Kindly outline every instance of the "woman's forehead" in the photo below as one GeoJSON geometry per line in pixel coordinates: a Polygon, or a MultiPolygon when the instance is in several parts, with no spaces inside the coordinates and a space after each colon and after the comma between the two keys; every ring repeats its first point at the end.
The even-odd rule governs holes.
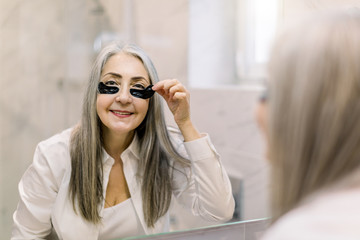
{"type": "Polygon", "coordinates": [[[132,55],[124,53],[117,53],[109,58],[105,64],[103,68],[101,73],[101,77],[106,77],[104,76],[110,75],[114,77],[121,78],[144,79],[150,82],[148,73],[144,65],[140,59],[132,55]]]}

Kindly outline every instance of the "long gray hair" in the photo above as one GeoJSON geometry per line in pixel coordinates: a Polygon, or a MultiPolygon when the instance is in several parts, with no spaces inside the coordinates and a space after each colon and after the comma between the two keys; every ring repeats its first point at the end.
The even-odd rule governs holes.
{"type": "Polygon", "coordinates": [[[339,12],[324,13],[309,19],[284,33],[278,40],[273,50],[269,65],[270,80],[268,117],[269,143],[268,155],[272,165],[272,213],[274,221],[287,212],[298,205],[310,195],[333,185],[360,167],[360,39],[360,10],[343,10],[339,12]]]}
{"type": "MultiPolygon", "coordinates": [[[[79,211],[82,217],[89,221],[97,224],[102,221],[99,212],[99,207],[104,198],[103,193],[103,187],[102,144],[101,122],[96,112],[97,87],[100,80],[101,73],[104,66],[111,56],[121,52],[134,56],[141,60],[148,73],[151,83],[154,84],[159,81],[156,70],[152,62],[142,49],[135,45],[129,44],[123,44],[115,42],[105,47],[99,54],[93,66],[88,86],[84,97],[81,123],[74,129],[71,140],[71,148],[70,152],[72,164],[71,179],[69,192],[73,203],[74,211],[79,211]]],[[[171,199],[172,192],[169,159],[172,158],[181,162],[185,163],[186,159],[179,155],[174,148],[169,138],[165,122],[162,103],[159,95],[155,94],[150,100],[147,114],[144,120],[136,130],[140,146],[140,161],[138,164],[138,175],[142,177],[142,196],[145,221],[149,227],[153,227],[156,221],[168,211],[171,199]]]]}

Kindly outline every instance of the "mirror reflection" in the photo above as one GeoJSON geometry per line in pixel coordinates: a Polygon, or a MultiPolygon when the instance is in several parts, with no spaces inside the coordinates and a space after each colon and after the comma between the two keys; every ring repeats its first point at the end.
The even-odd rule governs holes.
{"type": "Polygon", "coordinates": [[[32,163],[22,176],[19,185],[20,200],[13,216],[12,238],[45,238],[52,232],[58,239],[112,239],[170,231],[170,204],[175,198],[185,209],[207,221],[216,223],[231,220],[235,205],[228,176],[219,155],[214,147],[208,134],[199,132],[190,118],[190,95],[186,88],[176,79],[159,80],[152,61],[142,49],[134,44],[113,42],[102,49],[95,60],[83,99],[82,116],[77,124],[41,142],[37,145],[32,163]],[[156,94],[149,98],[134,96],[131,91],[135,89],[146,89],[149,84],[156,94]],[[166,102],[177,128],[166,126],[162,101],[166,102]],[[116,86],[118,91],[110,93],[98,90],[99,82],[107,87],[116,86]]]}

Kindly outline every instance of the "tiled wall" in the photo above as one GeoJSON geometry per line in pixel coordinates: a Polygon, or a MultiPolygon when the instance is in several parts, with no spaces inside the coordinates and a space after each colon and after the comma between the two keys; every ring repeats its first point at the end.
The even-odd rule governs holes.
{"type": "Polygon", "coordinates": [[[9,239],[12,220],[12,215],[18,200],[17,185],[22,174],[31,162],[35,147],[37,143],[63,129],[74,125],[80,116],[80,110],[83,87],[89,73],[90,65],[94,54],[93,50],[93,40],[98,33],[107,23],[98,24],[103,17],[92,12],[94,7],[92,1],[83,0],[77,1],[51,1],[35,0],[33,1],[0,1],[0,108],[1,129],[0,136],[1,141],[0,164],[0,190],[1,194],[0,203],[0,225],[1,239],[9,239]]]}

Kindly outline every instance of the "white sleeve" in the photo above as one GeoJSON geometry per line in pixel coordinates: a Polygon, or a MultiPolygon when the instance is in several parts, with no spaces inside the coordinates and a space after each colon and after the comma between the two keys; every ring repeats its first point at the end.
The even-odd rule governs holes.
{"type": "Polygon", "coordinates": [[[193,215],[200,216],[205,220],[210,221],[226,221],[231,219],[233,215],[235,204],[232,193],[232,190],[229,178],[221,162],[220,158],[207,134],[202,134],[202,138],[188,142],[181,142],[177,149],[181,155],[186,156],[190,161],[190,167],[181,167],[181,164],[174,164],[175,169],[173,173],[173,182],[174,194],[180,204],[191,209],[193,215]]]}
{"type": "Polygon", "coordinates": [[[13,222],[14,220],[11,239],[44,239],[51,231],[51,211],[53,203],[56,199],[58,186],[57,187],[56,178],[53,173],[53,170],[49,164],[41,149],[41,145],[39,143],[35,151],[33,162],[26,171],[22,177],[19,184],[19,190],[20,200],[16,210],[13,215],[13,222]]]}

